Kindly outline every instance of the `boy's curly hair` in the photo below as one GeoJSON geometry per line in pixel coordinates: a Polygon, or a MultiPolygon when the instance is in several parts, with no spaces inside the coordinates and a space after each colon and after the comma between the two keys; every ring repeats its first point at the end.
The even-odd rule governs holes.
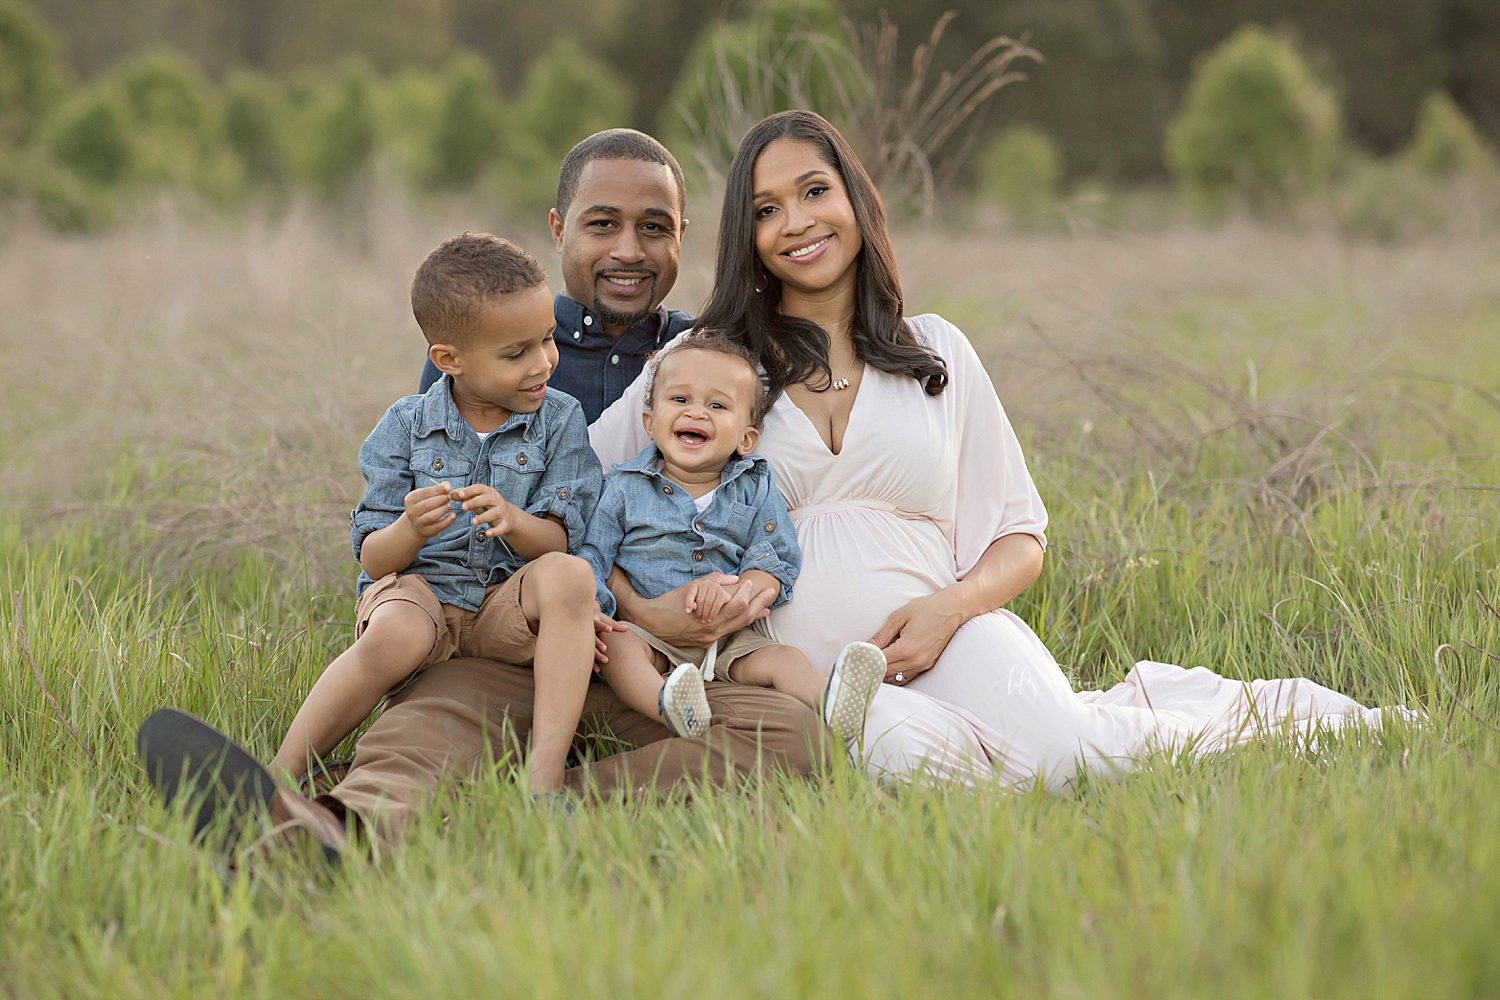
{"type": "Polygon", "coordinates": [[[650,375],[646,390],[646,400],[648,408],[653,404],[658,370],[664,361],[679,352],[695,350],[724,354],[742,360],[755,376],[755,393],[751,409],[751,425],[759,430],[769,408],[768,391],[755,356],[747,347],[717,330],[705,329],[694,329],[678,341],[650,359],[650,375]]]}
{"type": "Polygon", "coordinates": [[[545,272],[530,254],[509,241],[490,234],[467,232],[444,242],[428,255],[417,271],[411,287],[411,299],[414,316],[429,343],[463,345],[473,334],[475,318],[480,307],[502,296],[535,287],[545,281],[545,272]]]}

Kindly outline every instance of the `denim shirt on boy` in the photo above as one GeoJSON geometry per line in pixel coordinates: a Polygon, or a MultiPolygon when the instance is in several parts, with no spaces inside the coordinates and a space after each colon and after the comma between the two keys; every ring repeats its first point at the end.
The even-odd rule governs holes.
{"type": "Polygon", "coordinates": [[[800,566],[800,551],[786,505],[765,459],[755,454],[731,458],[721,473],[720,482],[709,506],[699,515],[691,494],[659,472],[659,451],[651,444],[632,460],[616,466],[606,478],[580,554],[595,569],[600,607],[609,615],[615,614],[615,600],[605,584],[613,566],[618,565],[635,591],[649,600],[712,572],[739,574],[749,570],[763,570],[779,580],[782,587],[773,607],[789,601],[800,566]]]}
{"type": "MultiPolygon", "coordinates": [[[[502,497],[531,515],[558,517],[566,526],[569,552],[577,552],[601,489],[601,466],[589,443],[581,406],[571,397],[549,387],[541,408],[531,413],[514,413],[482,442],[460,413],[451,395],[451,377],[444,376],[423,394],[406,397],[393,404],[360,449],[359,466],[368,485],[362,502],[351,514],[352,540],[356,560],[367,535],[400,519],[408,492],[446,481],[455,489],[474,484],[490,484],[502,497]]],[[[505,581],[525,562],[500,538],[483,537],[489,525],[471,525],[473,513],[460,510],[460,501],[453,500],[454,522],[426,542],[404,572],[422,575],[441,602],[477,611],[488,586],[505,581]]],[[[361,593],[373,580],[362,571],[358,584],[361,593]]]]}

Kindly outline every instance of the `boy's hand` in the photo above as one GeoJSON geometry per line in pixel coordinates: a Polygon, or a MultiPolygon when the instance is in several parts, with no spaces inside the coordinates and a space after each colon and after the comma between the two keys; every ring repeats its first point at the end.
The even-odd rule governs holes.
{"type": "Polygon", "coordinates": [[[457,513],[450,510],[449,498],[452,491],[449,482],[440,482],[428,487],[414,489],[404,497],[405,517],[414,530],[424,539],[433,537],[453,523],[457,513]]]}
{"type": "Polygon", "coordinates": [[[614,620],[600,611],[595,611],[593,621],[595,634],[595,657],[594,670],[598,674],[602,665],[608,662],[607,647],[600,635],[600,633],[629,631],[625,625],[614,620]]]}
{"type": "Polygon", "coordinates": [[[506,534],[515,527],[517,515],[526,516],[518,507],[506,500],[491,486],[484,484],[474,484],[453,491],[452,496],[461,501],[462,510],[477,512],[470,522],[474,525],[489,524],[484,534],[490,538],[506,534]]]}
{"type": "Polygon", "coordinates": [[[722,608],[728,603],[732,595],[722,584],[705,578],[692,581],[687,587],[685,594],[684,611],[694,616],[697,621],[706,624],[713,622],[722,608]]]}

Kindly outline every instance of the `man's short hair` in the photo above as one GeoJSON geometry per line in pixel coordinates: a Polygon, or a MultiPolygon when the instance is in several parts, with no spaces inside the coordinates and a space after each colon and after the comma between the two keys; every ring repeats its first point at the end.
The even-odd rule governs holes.
{"type": "Polygon", "coordinates": [[[579,178],[585,166],[596,160],[631,160],[664,165],[669,168],[677,188],[679,212],[685,208],[685,185],[683,173],[675,157],[655,138],[634,129],[618,128],[598,132],[581,141],[567,154],[560,168],[555,208],[559,215],[565,218],[578,187],[579,178]]]}
{"type": "Polygon", "coordinates": [[[428,255],[416,272],[411,288],[412,312],[430,344],[462,344],[473,334],[478,309],[501,296],[532,288],[545,282],[545,273],[534,257],[511,242],[490,234],[467,232],[446,241],[428,255]]]}
{"type": "Polygon", "coordinates": [[[759,429],[769,408],[767,388],[756,355],[743,344],[718,330],[706,329],[695,329],[652,358],[646,396],[647,408],[653,406],[657,378],[661,365],[671,356],[694,350],[723,354],[743,361],[754,376],[754,388],[751,403],[751,426],[759,429]]]}

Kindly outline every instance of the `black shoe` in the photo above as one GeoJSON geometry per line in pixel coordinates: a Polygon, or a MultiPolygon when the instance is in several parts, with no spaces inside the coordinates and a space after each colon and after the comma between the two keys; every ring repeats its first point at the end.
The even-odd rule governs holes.
{"type": "Polygon", "coordinates": [[[317,840],[329,862],[338,863],[347,844],[342,825],[326,808],[308,801],[280,786],[265,767],[228,737],[187,713],[164,707],[145,719],[137,733],[137,750],[148,777],[169,807],[182,795],[190,795],[189,808],[193,813],[195,833],[200,835],[219,820],[225,821],[231,843],[239,840],[248,823],[267,812],[275,822],[307,829],[317,840]]]}

